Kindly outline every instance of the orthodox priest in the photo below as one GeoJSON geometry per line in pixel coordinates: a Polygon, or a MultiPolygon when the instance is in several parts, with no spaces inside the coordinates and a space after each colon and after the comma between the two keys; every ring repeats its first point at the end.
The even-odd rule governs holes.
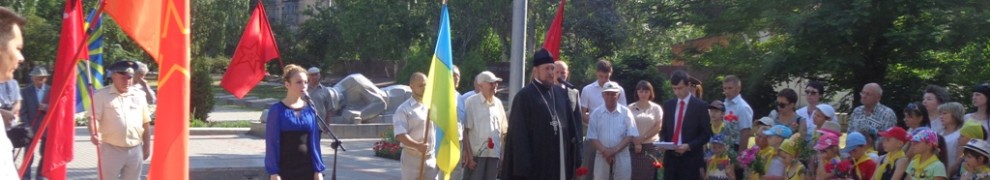
{"type": "Polygon", "coordinates": [[[581,124],[579,111],[569,108],[570,102],[567,91],[557,84],[554,73],[554,60],[547,50],[541,48],[534,56],[532,71],[533,80],[523,88],[515,95],[509,116],[509,125],[507,135],[506,146],[500,173],[500,179],[514,179],[565,180],[575,179],[575,171],[581,163],[580,149],[583,136],[580,131],[581,124]]]}

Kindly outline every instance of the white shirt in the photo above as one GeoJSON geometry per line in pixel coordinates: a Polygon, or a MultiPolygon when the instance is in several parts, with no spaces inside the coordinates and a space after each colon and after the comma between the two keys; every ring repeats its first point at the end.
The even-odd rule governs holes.
{"type": "MultiPolygon", "coordinates": [[[[393,116],[393,130],[395,135],[408,134],[412,140],[429,143],[427,155],[431,153],[434,147],[433,145],[436,132],[431,132],[427,140],[424,142],[424,135],[426,128],[427,110],[429,109],[413,98],[410,98],[399,106],[393,116]]],[[[400,144],[407,150],[417,151],[414,149],[405,144],[400,144]]],[[[429,128],[433,128],[434,124],[431,124],[429,128]]]]}
{"type": "MultiPolygon", "coordinates": [[[[18,174],[16,171],[16,167],[14,163],[13,157],[9,154],[5,155],[0,155],[0,179],[19,179],[18,174]]],[[[6,133],[0,133],[0,152],[13,152],[13,147],[6,133]]],[[[0,122],[0,129],[6,130],[5,124],[0,122]]],[[[0,117],[0,121],[4,121],[2,117],[0,117]]]]}
{"type": "Polygon", "coordinates": [[[753,111],[749,104],[740,96],[742,95],[738,95],[732,99],[725,99],[725,110],[726,108],[725,115],[729,114],[731,112],[738,117],[738,125],[736,130],[740,131],[743,129],[751,128],[753,120],[753,111]]]}
{"type": "Polygon", "coordinates": [[[615,147],[623,138],[630,137],[637,137],[639,134],[632,114],[627,107],[617,105],[615,111],[608,111],[606,107],[602,105],[592,111],[589,117],[589,126],[587,138],[597,140],[605,147],[615,147]]]}
{"type": "Polygon", "coordinates": [[[465,102],[466,110],[465,129],[469,129],[470,142],[472,153],[475,157],[487,157],[496,158],[500,157],[500,152],[503,147],[501,143],[502,139],[507,131],[508,127],[507,117],[503,106],[501,100],[493,96],[491,102],[487,102],[483,95],[480,94],[469,97],[465,102]],[[490,138],[494,146],[490,149],[488,144],[490,138]]]}
{"type": "Polygon", "coordinates": [[[956,148],[959,140],[961,136],[960,131],[961,126],[957,126],[957,128],[954,132],[941,134],[944,138],[946,144],[948,148],[946,148],[947,150],[948,162],[945,162],[945,164],[951,164],[955,163],[960,160],[959,159],[958,157],[959,153],[958,148],[956,148]]]}
{"type": "MultiPolygon", "coordinates": [[[[595,108],[599,107],[604,105],[604,101],[602,96],[603,88],[599,85],[598,80],[587,85],[582,89],[580,97],[580,104],[581,108],[585,108],[589,109],[589,112],[595,108]]],[[[627,104],[625,92],[624,88],[619,86],[620,91],[619,94],[618,104],[622,105],[627,104]]]]}

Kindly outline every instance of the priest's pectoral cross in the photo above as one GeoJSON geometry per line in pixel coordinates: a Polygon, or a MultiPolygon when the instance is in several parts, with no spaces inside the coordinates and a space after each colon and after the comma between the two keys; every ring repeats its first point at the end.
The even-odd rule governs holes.
{"type": "Polygon", "coordinates": [[[550,125],[554,127],[553,130],[554,130],[554,134],[557,135],[560,130],[560,124],[559,120],[554,119],[554,120],[550,122],[550,125]]]}

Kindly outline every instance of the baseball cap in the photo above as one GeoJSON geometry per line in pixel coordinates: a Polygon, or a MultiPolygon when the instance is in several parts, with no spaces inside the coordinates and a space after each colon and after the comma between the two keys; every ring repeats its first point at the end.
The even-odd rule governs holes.
{"type": "Polygon", "coordinates": [[[866,144],[866,139],[864,135],[858,132],[852,132],[847,135],[846,141],[845,148],[843,148],[841,152],[844,153],[848,153],[854,149],[858,147],[866,144]]]}
{"type": "Polygon", "coordinates": [[[774,124],[773,119],[772,119],[768,117],[764,117],[758,120],[757,121],[758,124],[762,124],[766,126],[773,126],[774,124]]]}
{"type": "Polygon", "coordinates": [[[483,83],[501,82],[503,80],[502,79],[497,77],[496,75],[489,71],[484,71],[480,73],[479,73],[476,78],[476,82],[483,83]]]}
{"type": "Polygon", "coordinates": [[[839,137],[835,134],[825,133],[821,137],[820,136],[818,141],[814,147],[815,150],[823,150],[833,146],[838,146],[839,142],[839,137]]]}
{"type": "Polygon", "coordinates": [[[610,82],[605,83],[603,87],[603,92],[621,92],[620,87],[617,83],[613,82],[610,81],[610,82]]]}
{"type": "Polygon", "coordinates": [[[791,155],[797,155],[798,147],[798,146],[794,140],[795,139],[785,139],[781,144],[779,148],[782,152],[785,152],[791,155]]]}
{"type": "Polygon", "coordinates": [[[822,128],[816,132],[823,133],[828,133],[836,135],[840,135],[841,133],[840,126],[838,122],[832,121],[826,121],[822,126],[822,128]]]}
{"type": "Polygon", "coordinates": [[[792,133],[790,129],[790,128],[787,127],[782,125],[776,125],[774,126],[768,130],[764,131],[764,135],[772,136],[776,136],[784,138],[786,138],[790,137],[792,133]]]}
{"type": "Polygon", "coordinates": [[[725,110],[723,102],[719,100],[714,100],[708,107],[709,109],[713,109],[722,111],[724,112],[725,110]]]}
{"type": "Polygon", "coordinates": [[[309,74],[314,74],[319,73],[322,71],[318,68],[316,67],[312,67],[308,69],[307,72],[309,74]]]}
{"type": "Polygon", "coordinates": [[[899,140],[903,142],[907,142],[909,140],[907,132],[902,128],[898,127],[894,127],[890,128],[887,130],[879,133],[879,135],[885,138],[891,138],[899,140]]]}
{"type": "Polygon", "coordinates": [[[709,143],[724,144],[724,140],[725,136],[724,134],[714,134],[710,139],[709,143]]]}
{"type": "Polygon", "coordinates": [[[819,104],[815,107],[821,112],[827,117],[831,120],[834,120],[835,118],[835,112],[834,108],[830,105],[826,104],[819,104]]]}
{"type": "Polygon", "coordinates": [[[984,139],[985,136],[983,127],[981,123],[976,121],[966,121],[960,130],[960,134],[965,137],[979,139],[984,139]]]}
{"type": "Polygon", "coordinates": [[[990,158],[990,143],[987,142],[981,139],[971,139],[966,145],[964,148],[967,149],[977,152],[986,157],[990,158]]]}

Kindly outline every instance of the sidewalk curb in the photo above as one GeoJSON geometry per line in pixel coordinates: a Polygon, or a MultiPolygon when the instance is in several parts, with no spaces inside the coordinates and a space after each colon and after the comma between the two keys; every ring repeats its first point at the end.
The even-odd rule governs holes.
{"type": "Polygon", "coordinates": [[[189,128],[189,135],[240,135],[247,134],[250,129],[251,128],[189,128]]]}

